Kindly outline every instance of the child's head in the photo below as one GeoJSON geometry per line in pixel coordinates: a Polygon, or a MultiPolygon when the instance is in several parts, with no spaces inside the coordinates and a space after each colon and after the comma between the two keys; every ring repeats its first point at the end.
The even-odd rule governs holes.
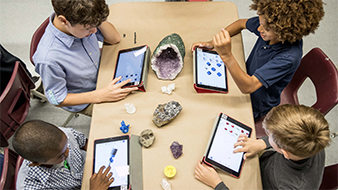
{"type": "Polygon", "coordinates": [[[96,27],[100,25],[103,21],[105,21],[109,14],[109,10],[107,5],[104,0],[52,0],[52,4],[55,12],[57,16],[63,15],[72,26],[74,26],[77,24],[81,25],[85,27],[96,27]]]}
{"type": "Polygon", "coordinates": [[[292,43],[298,40],[302,39],[302,37],[314,32],[318,27],[320,21],[324,15],[323,4],[322,0],[252,0],[253,3],[250,8],[257,11],[258,15],[263,15],[267,23],[263,23],[275,32],[278,37],[283,43],[286,41],[292,43]]]}
{"type": "Polygon", "coordinates": [[[267,114],[263,122],[263,127],[271,139],[276,144],[278,148],[282,149],[298,157],[303,158],[307,158],[312,156],[318,153],[324,149],[331,142],[329,127],[328,123],[322,114],[317,110],[313,108],[302,105],[290,105],[286,104],[275,107],[267,114]]]}
{"type": "Polygon", "coordinates": [[[14,135],[13,142],[13,146],[16,152],[22,157],[32,162],[47,165],[52,165],[61,163],[68,155],[69,150],[67,147],[67,136],[57,127],[49,123],[39,120],[33,120],[25,123],[20,126],[17,130],[14,135]]]}

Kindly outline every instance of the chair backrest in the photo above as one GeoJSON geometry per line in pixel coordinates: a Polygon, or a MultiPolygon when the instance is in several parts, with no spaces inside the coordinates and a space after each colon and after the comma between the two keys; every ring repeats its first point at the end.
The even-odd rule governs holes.
{"type": "Polygon", "coordinates": [[[292,79],[288,85],[283,91],[281,95],[281,104],[299,104],[297,93],[301,85],[302,85],[306,78],[308,78],[312,81],[314,85],[316,90],[317,100],[312,107],[318,110],[325,115],[338,103],[338,73],[337,69],[333,63],[321,49],[317,48],[314,48],[306,54],[302,59],[300,65],[294,75],[292,79]]]}
{"type": "Polygon", "coordinates": [[[33,35],[32,38],[30,46],[30,60],[33,65],[35,65],[32,58],[37,48],[39,42],[41,38],[44,33],[46,28],[49,23],[49,16],[38,28],[33,35]]]}
{"type": "Polygon", "coordinates": [[[0,116],[1,125],[0,132],[1,132],[0,139],[1,140],[0,144],[2,147],[8,145],[7,140],[13,135],[15,131],[23,122],[27,116],[29,108],[30,102],[30,89],[34,88],[35,86],[33,82],[26,72],[23,68],[19,61],[16,61],[12,75],[5,89],[0,97],[0,107],[1,111],[0,116]]]}
{"type": "Polygon", "coordinates": [[[18,172],[23,160],[23,158],[21,157],[16,153],[10,149],[9,148],[5,148],[4,151],[4,155],[3,170],[1,174],[0,185],[0,189],[15,189],[17,176],[18,172]]]}
{"type": "MultiPolygon", "coordinates": [[[[321,49],[317,48],[314,48],[310,51],[303,57],[299,66],[290,82],[281,93],[281,101],[280,105],[286,104],[290,104],[299,105],[297,93],[300,87],[308,77],[312,81],[316,89],[317,101],[312,107],[318,110],[325,115],[338,103],[338,73],[337,69],[333,63],[321,49]]],[[[265,116],[255,121],[256,137],[266,136],[264,129],[262,129],[262,122],[265,116]]]]}
{"type": "Polygon", "coordinates": [[[319,189],[322,190],[334,190],[338,189],[338,164],[334,164],[334,165],[327,166],[324,168],[324,172],[322,181],[321,185],[319,189]]]}

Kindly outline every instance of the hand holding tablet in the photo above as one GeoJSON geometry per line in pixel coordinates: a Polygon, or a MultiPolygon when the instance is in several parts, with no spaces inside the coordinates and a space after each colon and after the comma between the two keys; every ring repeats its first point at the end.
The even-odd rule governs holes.
{"type": "Polygon", "coordinates": [[[114,180],[111,184],[108,189],[120,190],[121,189],[129,189],[130,185],[129,164],[129,135],[123,135],[125,136],[111,137],[113,138],[98,139],[94,141],[94,148],[93,169],[93,173],[98,173],[102,166],[110,167],[112,170],[108,171],[113,173],[114,180]]]}
{"type": "MultiPolygon", "coordinates": [[[[207,164],[214,166],[223,170],[229,173],[233,176],[239,178],[242,167],[244,160],[244,152],[234,152],[235,148],[235,143],[237,142],[240,135],[244,135],[250,137],[252,130],[251,128],[222,113],[216,118],[215,122],[203,160],[207,164]]],[[[238,145],[236,148],[240,148],[238,145]]]]}
{"type": "Polygon", "coordinates": [[[222,60],[216,51],[209,50],[197,47],[193,53],[193,73],[194,87],[198,93],[228,93],[228,87],[227,74],[226,67],[222,60]]]}
{"type": "Polygon", "coordinates": [[[147,79],[148,70],[148,66],[150,55],[150,51],[148,46],[146,45],[142,45],[144,46],[135,47],[127,49],[120,50],[118,53],[118,56],[115,70],[113,79],[120,77],[122,78],[115,84],[118,84],[124,81],[130,80],[128,83],[123,85],[123,87],[138,87],[140,91],[145,91],[147,79]]]}

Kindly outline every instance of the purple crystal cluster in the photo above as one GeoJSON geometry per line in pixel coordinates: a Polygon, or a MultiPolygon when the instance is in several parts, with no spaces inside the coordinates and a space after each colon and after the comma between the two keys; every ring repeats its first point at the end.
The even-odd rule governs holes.
{"type": "Polygon", "coordinates": [[[175,141],[171,144],[170,148],[174,158],[177,159],[183,154],[183,145],[180,144],[176,141],[175,141]]]}
{"type": "Polygon", "coordinates": [[[169,47],[168,48],[162,51],[162,52],[155,60],[152,67],[155,68],[157,76],[161,79],[168,79],[173,80],[180,71],[181,71],[182,67],[181,63],[180,62],[180,58],[177,56],[179,55],[173,48],[169,47]]]}

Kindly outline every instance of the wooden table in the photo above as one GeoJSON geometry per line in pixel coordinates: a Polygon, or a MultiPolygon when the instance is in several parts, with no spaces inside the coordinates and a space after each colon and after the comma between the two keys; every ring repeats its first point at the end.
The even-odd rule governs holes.
{"type": "MultiPolygon", "coordinates": [[[[250,96],[242,94],[237,87],[229,73],[229,94],[197,94],[193,87],[192,68],[192,54],[190,50],[192,43],[209,40],[224,27],[239,18],[236,5],[229,2],[157,2],[153,3],[120,3],[111,5],[108,20],[115,25],[120,34],[122,39],[119,44],[111,46],[104,46],[100,66],[97,88],[103,88],[111,81],[114,71],[118,50],[146,44],[153,50],[164,37],[172,33],[176,33],[180,35],[185,43],[186,53],[184,60],[184,68],[174,81],[167,81],[159,80],[150,68],[149,71],[147,92],[137,92],[130,95],[124,100],[117,102],[94,105],[88,148],[83,180],[82,189],[89,189],[89,179],[92,173],[93,147],[93,139],[122,135],[119,129],[122,120],[131,126],[129,133],[139,135],[145,129],[152,129],[156,137],[155,143],[149,148],[143,148],[143,185],[145,190],[161,189],[160,182],[165,177],[163,170],[168,165],[176,166],[177,172],[175,177],[168,180],[173,190],[184,189],[211,189],[194,178],[194,170],[197,162],[202,158],[211,130],[215,117],[221,112],[225,113],[242,122],[254,128],[254,124],[251,106],[250,96]],[[177,101],[182,105],[183,109],[175,120],[161,128],[156,127],[152,121],[152,115],[158,104],[166,103],[172,100],[177,101]],[[169,147],[174,140],[183,145],[183,155],[176,160],[172,155],[169,147]],[[171,95],[162,94],[161,87],[175,82],[176,88],[171,95]],[[132,116],[126,112],[124,103],[133,103],[137,110],[132,116]],[[136,32],[136,44],[134,37],[136,32]]],[[[245,162],[240,179],[232,177],[226,173],[219,171],[221,177],[230,189],[262,189],[258,158],[257,156],[245,162]]],[[[232,38],[232,51],[240,65],[245,71],[245,64],[241,34],[232,38]]],[[[255,130],[251,136],[255,139],[255,130]]]]}

